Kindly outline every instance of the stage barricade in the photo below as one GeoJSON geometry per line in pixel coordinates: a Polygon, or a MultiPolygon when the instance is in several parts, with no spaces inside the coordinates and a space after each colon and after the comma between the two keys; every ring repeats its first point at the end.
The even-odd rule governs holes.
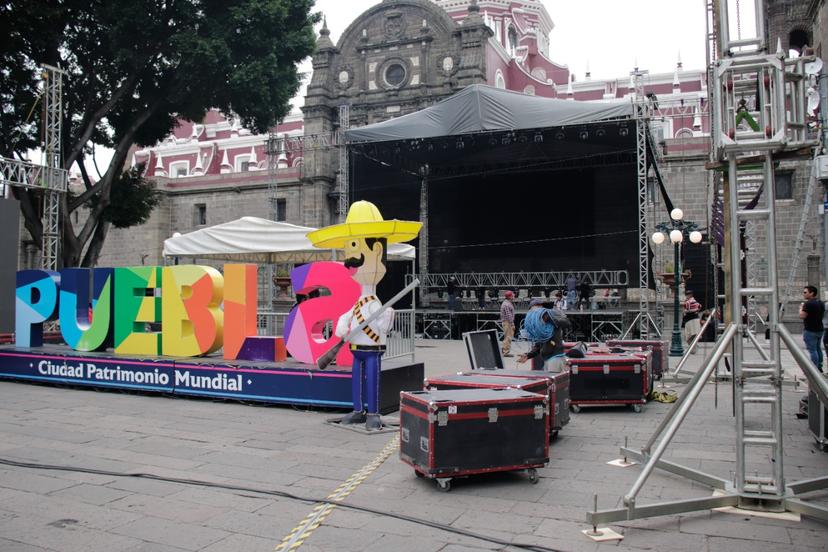
{"type": "MultiPolygon", "coordinates": [[[[397,358],[407,356],[414,356],[414,312],[410,309],[395,310],[394,324],[387,337],[387,349],[383,359],[397,358]]],[[[289,314],[288,312],[259,312],[257,325],[259,335],[268,335],[268,328],[275,328],[275,335],[282,335],[285,322],[289,314]]],[[[322,333],[327,336],[334,330],[330,322],[322,333]]]]}

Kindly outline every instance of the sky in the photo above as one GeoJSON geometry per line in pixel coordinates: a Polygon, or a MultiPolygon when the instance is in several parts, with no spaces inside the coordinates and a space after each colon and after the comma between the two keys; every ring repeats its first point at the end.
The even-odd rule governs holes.
{"type": "MultiPolygon", "coordinates": [[[[583,80],[588,66],[594,79],[625,77],[638,64],[638,68],[655,73],[673,72],[680,54],[684,69],[702,69],[706,67],[705,34],[705,0],[542,0],[555,26],[550,35],[550,56],[554,62],[567,65],[579,81],[583,80]]],[[[380,0],[316,0],[315,9],[326,16],[332,40],[337,43],[341,35],[356,16],[372,6],[378,4],[380,0]]],[[[312,69],[308,59],[300,68],[308,74],[312,69]]],[[[294,109],[302,104],[302,98],[293,101],[294,109]]],[[[743,22],[753,17],[746,13],[741,16],[743,22]]],[[[741,4],[753,4],[748,0],[743,0],[741,4]]]]}

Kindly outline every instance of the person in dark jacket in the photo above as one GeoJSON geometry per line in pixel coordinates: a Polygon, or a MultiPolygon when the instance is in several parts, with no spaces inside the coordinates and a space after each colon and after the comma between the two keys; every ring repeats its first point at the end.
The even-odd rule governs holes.
{"type": "Polygon", "coordinates": [[[800,305],[799,316],[803,321],[804,326],[803,331],[803,338],[807,350],[813,363],[818,370],[822,371],[823,356],[820,345],[824,331],[822,321],[825,310],[825,305],[818,297],[818,290],[815,286],[809,285],[804,287],[803,292],[804,302],[800,305]]]}
{"type": "Polygon", "coordinates": [[[545,304],[541,298],[533,298],[530,302],[530,310],[527,314],[524,325],[527,335],[534,343],[532,348],[528,353],[520,354],[516,361],[521,364],[530,359],[534,360],[532,370],[547,370],[553,372],[560,372],[564,370],[565,364],[565,359],[563,346],[564,332],[571,328],[571,324],[562,311],[545,307],[545,304]]]}

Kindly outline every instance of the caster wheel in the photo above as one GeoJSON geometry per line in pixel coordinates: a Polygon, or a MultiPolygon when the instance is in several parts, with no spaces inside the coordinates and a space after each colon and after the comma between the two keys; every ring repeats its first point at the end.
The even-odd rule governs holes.
{"type": "Polygon", "coordinates": [[[578,405],[571,405],[571,411],[574,413],[578,413],[581,411],[581,407],[578,405]]]}
{"type": "Polygon", "coordinates": [[[642,410],[642,405],[638,404],[634,404],[633,407],[633,411],[636,413],[640,413],[642,410]]]}
{"type": "Polygon", "coordinates": [[[451,488],[451,480],[449,479],[438,478],[436,481],[437,481],[438,488],[443,492],[449,492],[451,488]]]}
{"type": "Polygon", "coordinates": [[[539,479],[536,468],[529,468],[527,471],[529,479],[529,481],[533,484],[537,484],[539,481],[539,479]]]}
{"type": "Polygon", "coordinates": [[[419,472],[418,470],[414,470],[415,476],[418,478],[423,478],[425,477],[423,473],[419,472]]]}

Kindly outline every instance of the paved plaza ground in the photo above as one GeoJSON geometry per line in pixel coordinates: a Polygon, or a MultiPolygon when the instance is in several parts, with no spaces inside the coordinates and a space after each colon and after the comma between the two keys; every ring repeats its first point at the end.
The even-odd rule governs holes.
{"type": "MultiPolygon", "coordinates": [[[[310,514],[321,511],[315,501],[339,492],[341,503],[424,520],[459,530],[465,534],[389,516],[339,506],[323,513],[318,527],[301,535],[299,551],[459,552],[465,550],[517,550],[521,548],[475,538],[478,534],[498,541],[557,550],[759,551],[828,551],[828,525],[807,518],[791,521],[709,511],[623,523],[611,527],[624,535],[623,541],[597,544],[581,534],[596,492],[601,509],[618,507],[641,469],[610,467],[626,437],[633,448],[644,444],[670,405],[650,402],[639,415],[627,408],[594,408],[576,413],[550,449],[550,464],[539,471],[540,482],[533,486],[524,473],[506,473],[454,481],[451,492],[440,492],[434,482],[419,478],[399,459],[395,433],[366,435],[325,424],[332,412],[0,382],[0,459],[111,472],[107,474],[0,465],[0,552],[75,551],[181,552],[272,551],[310,514]],[[140,473],[226,485],[236,489],[123,476],[116,473],[140,473]],[[255,489],[295,495],[262,494],[255,489]]],[[[668,450],[665,458],[729,479],[735,466],[735,432],[729,382],[707,386],[668,450]]],[[[784,468],[789,482],[828,474],[828,454],[818,451],[804,421],[794,417],[801,391],[784,388],[784,468]]],[[[427,376],[468,369],[464,345],[458,341],[418,341],[417,360],[425,362],[427,376]]],[[[656,470],[639,497],[638,504],[711,495],[708,488],[656,470]]],[[[691,355],[688,370],[699,369],[704,354],[691,355]]],[[[788,355],[785,366],[791,380],[798,371],[788,355]]],[[[828,505],[828,493],[814,493],[810,499],[828,505]]]]}

